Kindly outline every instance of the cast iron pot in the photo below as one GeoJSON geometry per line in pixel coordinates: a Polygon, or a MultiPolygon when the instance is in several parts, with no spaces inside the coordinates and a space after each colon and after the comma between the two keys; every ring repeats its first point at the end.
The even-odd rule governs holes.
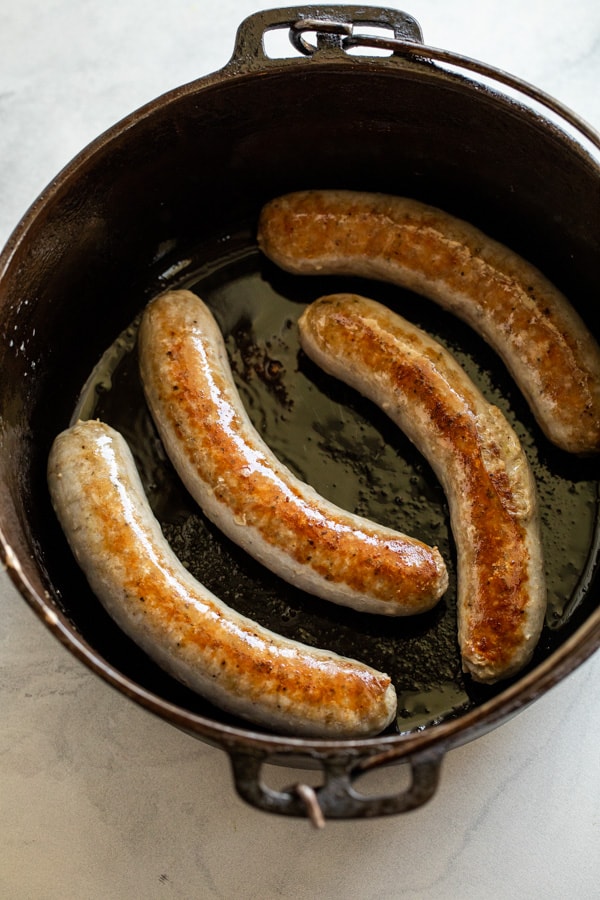
{"type": "Polygon", "coordinates": [[[343,187],[410,195],[464,217],[532,261],[563,289],[593,329],[592,302],[600,292],[600,138],[585,122],[534,88],[477,62],[423,45],[416,21],[400,11],[359,7],[304,7],[258,13],[241,24],[231,61],[220,71],[161,96],[96,139],[55,178],[18,225],[0,259],[0,349],[1,533],[4,562],[20,592],[58,640],[102,678],[141,705],[188,733],[224,749],[231,761],[236,788],[243,798],[263,810],[313,819],[390,815],[415,808],[434,794],[445,752],[490,730],[534,700],[586,659],[600,645],[596,460],[574,460],[549,446],[499,361],[474,334],[430,303],[382,284],[350,284],[390,304],[445,341],[517,428],[536,473],[541,497],[550,600],[546,628],[532,664],[519,677],[493,688],[476,687],[462,675],[456,645],[454,556],[444,497],[428,466],[375,409],[313,369],[299,351],[293,325],[302,305],[324,292],[347,288],[346,281],[285,277],[260,257],[255,244],[256,217],[264,201],[289,189],[343,187]],[[151,502],[176,550],[202,579],[226,600],[275,630],[361,658],[393,675],[401,702],[398,724],[381,738],[332,741],[294,739],[260,731],[217,710],[164,674],[109,621],[73,560],[50,506],[44,473],[50,443],[75,415],[99,415],[123,431],[134,449],[151,502]],[[384,622],[322,604],[282,584],[227,543],[202,517],[177,482],[161,449],[142,398],[135,363],[135,319],[150,297],[168,286],[193,286],[213,308],[227,338],[238,383],[254,420],[285,461],[330,498],[438,544],[449,561],[452,585],[437,610],[415,621],[384,622]],[[393,796],[365,796],[354,787],[360,774],[398,760],[411,764],[411,785],[393,796]],[[273,791],[260,777],[266,761],[323,770],[323,784],[273,791]],[[272,29],[287,29],[298,52],[285,60],[267,57],[263,39],[272,29]],[[385,27],[385,36],[360,35],[366,25],[385,27]],[[384,49],[388,55],[351,53],[360,46],[384,49]]]}

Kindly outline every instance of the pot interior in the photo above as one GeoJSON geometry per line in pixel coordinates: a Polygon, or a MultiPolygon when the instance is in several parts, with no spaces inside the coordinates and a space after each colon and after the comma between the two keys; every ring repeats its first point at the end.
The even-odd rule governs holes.
{"type": "Polygon", "coordinates": [[[538,481],[549,594],[547,625],[530,669],[547,657],[597,609],[597,461],[572,458],[548,444],[500,361],[468,327],[409,291],[355,279],[294,277],[281,273],[260,256],[255,243],[256,220],[263,202],[278,194],[302,188],[339,187],[403,194],[434,204],[469,221],[534,263],[565,292],[593,331],[591,299],[599,292],[600,182],[598,167],[577,143],[521,105],[428,63],[316,59],[282,63],[258,74],[216,76],[176,90],[103,135],[62,173],[26,218],[7,249],[1,291],[2,513],[6,538],[18,558],[29,601],[61,610],[80,641],[132,682],[183,709],[223,723],[239,724],[161,672],[108,618],[72,558],[50,506],[44,475],[51,440],[77,415],[98,416],[121,430],[133,447],[152,505],[175,549],[196,576],[232,606],[278,632],[361,659],[392,674],[399,697],[399,719],[392,733],[415,731],[465,712],[507,688],[477,686],[461,673],[456,638],[456,568],[445,498],[430,468],[398,430],[369,403],[317,370],[300,352],[294,324],[304,305],[324,293],[348,289],[381,300],[437,337],[458,357],[485,395],[505,412],[522,440],[538,481]],[[414,619],[382,620],[328,605],[279,581],[226,540],[205,519],[182,488],[162,450],[144,402],[137,373],[135,334],[140,311],[154,294],[172,286],[193,288],[211,306],[226,336],[237,383],[254,423],[282,460],[330,500],[439,546],[450,567],[450,588],[436,610],[414,619]]]}

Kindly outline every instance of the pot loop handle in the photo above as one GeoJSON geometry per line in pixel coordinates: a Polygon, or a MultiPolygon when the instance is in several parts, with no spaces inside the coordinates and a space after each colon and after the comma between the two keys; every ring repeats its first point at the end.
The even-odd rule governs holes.
{"type": "Polygon", "coordinates": [[[273,60],[265,53],[264,36],[269,31],[288,28],[291,43],[300,53],[311,56],[324,51],[344,55],[349,47],[364,46],[377,46],[377,41],[370,41],[370,36],[355,33],[354,26],[359,25],[390,30],[395,40],[422,43],[422,33],[419,23],[410,15],[399,10],[380,7],[348,6],[324,6],[292,7],[262,11],[251,15],[241,22],[237,32],[233,54],[228,67],[244,70],[260,67],[273,63],[280,64],[282,60],[273,60]],[[316,34],[316,45],[308,41],[306,34],[316,34]]]}
{"type": "Polygon", "coordinates": [[[438,786],[444,750],[429,748],[409,756],[406,761],[411,766],[411,782],[407,789],[392,795],[364,795],[355,790],[353,781],[370,770],[397,761],[399,755],[398,750],[381,751],[366,757],[345,754],[310,757],[312,761],[320,762],[324,775],[324,783],[316,788],[300,782],[282,791],[266,786],[260,777],[263,765],[274,760],[269,752],[258,749],[242,750],[232,748],[229,752],[236,791],[243,800],[261,810],[276,814],[308,818],[315,827],[323,828],[327,819],[371,818],[408,812],[421,806],[433,797],[438,786]]]}

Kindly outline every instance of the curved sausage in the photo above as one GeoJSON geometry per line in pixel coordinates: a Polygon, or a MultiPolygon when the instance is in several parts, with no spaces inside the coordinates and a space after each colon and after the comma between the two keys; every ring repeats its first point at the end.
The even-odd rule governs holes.
{"type": "Polygon", "coordinates": [[[147,401],[166,451],[184,484],[206,514],[224,533],[272,571],[293,584],[320,597],[362,611],[394,616],[425,612],[436,603],[447,587],[447,571],[439,552],[421,542],[337,508],[295,477],[271,452],[252,425],[234,383],[222,335],[208,307],[190,291],[170,291],[154,299],[144,311],[139,333],[140,370],[147,401]]]}
{"type": "Polygon", "coordinates": [[[169,673],[225,710],[265,726],[288,733],[324,737],[353,737],[380,733],[394,718],[396,706],[395,692],[389,677],[359,662],[282,638],[229,608],[190,575],[171,550],[149,506],[130,450],[122,436],[104,423],[92,420],[76,424],[55,438],[48,462],[48,481],[53,505],[75,556],[96,595],[120,627],[169,673]]]}
{"type": "Polygon", "coordinates": [[[295,193],[276,198],[265,206],[260,216],[258,242],[265,255],[287,271],[305,274],[343,273],[389,281],[423,294],[466,321],[496,350],[515,379],[547,437],[562,449],[578,454],[600,452],[600,348],[570,303],[537,269],[472,226],[444,212],[411,199],[362,192],[315,190],[295,193]]]}
{"type": "Polygon", "coordinates": [[[306,308],[299,321],[301,344],[307,354],[327,372],[341,379],[378,404],[404,432],[429,461],[446,492],[457,553],[458,583],[458,636],[464,669],[477,681],[491,683],[513,675],[529,661],[541,633],[547,603],[535,484],[518,438],[499,409],[487,402],[455,359],[438,342],[379,303],[354,295],[340,294],[322,298],[306,308]]]}

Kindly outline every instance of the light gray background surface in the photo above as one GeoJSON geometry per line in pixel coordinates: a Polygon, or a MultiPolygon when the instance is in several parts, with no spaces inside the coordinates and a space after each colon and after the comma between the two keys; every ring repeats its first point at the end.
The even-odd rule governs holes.
{"type": "MultiPolygon", "coordinates": [[[[304,821],[267,816],[246,806],[234,793],[226,756],[149,715],[96,678],[53,639],[15,591],[4,572],[0,574],[0,896],[9,900],[113,900],[173,898],[219,898],[249,900],[329,898],[460,900],[591,900],[600,894],[600,654],[595,656],[521,715],[490,734],[446,756],[439,792],[427,806],[408,815],[366,822],[331,822],[320,832],[304,821]]],[[[0,0],[0,246],[41,189],[86,143],[130,111],[168,89],[220,68],[229,59],[237,26],[246,15],[265,7],[249,0],[171,0],[167,3],[154,0],[0,0]]],[[[540,86],[600,128],[600,5],[597,1],[521,0],[414,0],[399,5],[419,19],[428,43],[482,59],[540,86]]],[[[405,774],[396,767],[372,779],[377,790],[396,791],[405,774]]],[[[274,771],[272,783],[292,783],[296,773],[274,771]]]]}

